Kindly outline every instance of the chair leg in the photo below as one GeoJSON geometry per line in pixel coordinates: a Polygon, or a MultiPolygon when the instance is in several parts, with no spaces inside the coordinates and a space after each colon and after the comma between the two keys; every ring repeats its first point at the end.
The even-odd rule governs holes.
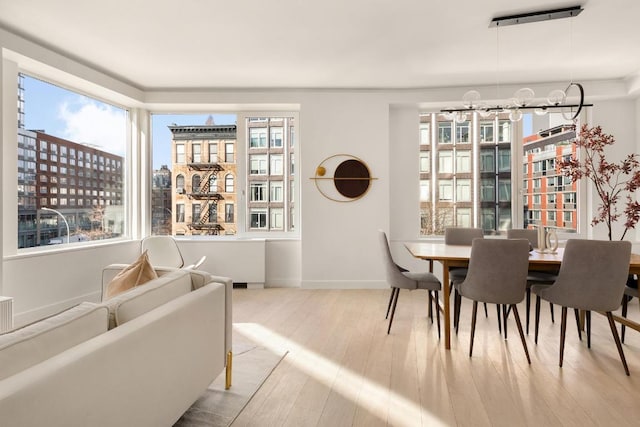
{"type": "Polygon", "coordinates": [[[455,330],[456,334],[458,333],[461,308],[461,298],[462,298],[460,294],[456,292],[454,303],[454,309],[455,313],[454,314],[455,330]]]}
{"type": "Polygon", "coordinates": [[[473,356],[472,355],[474,339],[475,330],[477,313],[477,308],[478,302],[474,300],[473,303],[472,316],[471,331],[470,340],[470,344],[469,357],[473,356]]]}
{"type": "Polygon", "coordinates": [[[502,334],[502,325],[500,309],[500,304],[496,305],[497,313],[498,325],[499,329],[499,333],[502,334]]]}
{"type": "Polygon", "coordinates": [[[526,333],[528,336],[529,332],[530,314],[530,306],[531,292],[530,287],[527,287],[525,292],[526,312],[526,333]]]}
{"type": "Polygon", "coordinates": [[[588,347],[590,350],[591,346],[591,311],[586,311],[585,315],[586,325],[587,341],[588,347]]]}
{"type": "Polygon", "coordinates": [[[433,311],[432,309],[433,299],[431,291],[427,291],[428,297],[428,316],[431,322],[432,325],[433,323],[433,311]]]}
{"type": "Polygon", "coordinates": [[[392,304],[396,290],[398,290],[398,288],[392,287],[391,289],[391,293],[390,297],[386,314],[385,319],[388,319],[389,314],[392,304]]]}
{"type": "Polygon", "coordinates": [[[504,335],[505,341],[507,338],[507,306],[508,305],[504,304],[502,306],[503,317],[502,315],[503,321],[503,325],[504,335]]]}
{"type": "Polygon", "coordinates": [[[434,291],[435,296],[434,297],[434,302],[436,314],[437,327],[438,335],[438,339],[442,338],[441,337],[440,322],[440,315],[439,300],[438,291],[434,291]]]}
{"type": "MultiPolygon", "coordinates": [[[[453,326],[456,327],[457,325],[457,313],[458,307],[457,303],[458,301],[458,294],[457,289],[453,288],[453,326]]],[[[457,329],[456,332],[457,334],[457,329]]]]}
{"type": "Polygon", "coordinates": [[[563,357],[565,341],[566,332],[567,314],[567,307],[562,306],[561,319],[561,328],[560,345],[559,366],[562,367],[563,363],[563,357]]]}
{"type": "Polygon", "coordinates": [[[621,359],[626,375],[628,376],[630,375],[628,367],[626,360],[620,340],[617,329],[616,329],[614,320],[611,312],[607,312],[606,314],[609,321],[609,324],[621,359]]]}
{"type": "Polygon", "coordinates": [[[516,324],[519,332],[525,353],[529,364],[531,364],[531,362],[525,338],[522,327],[521,322],[517,308],[515,304],[514,304],[512,305],[511,305],[515,320],[516,320],[516,324]]]}
{"type": "MultiPolygon", "coordinates": [[[[626,318],[627,316],[628,302],[629,299],[627,295],[623,295],[622,304],[622,317],[626,318]]],[[[622,324],[621,329],[621,342],[624,343],[625,338],[626,326],[622,324]]]]}
{"type": "Polygon", "coordinates": [[[574,309],[575,316],[576,320],[576,324],[578,333],[578,336],[580,340],[581,342],[582,340],[581,325],[579,311],[578,309],[574,309]]]}
{"type": "Polygon", "coordinates": [[[488,313],[487,304],[485,303],[483,303],[484,307],[485,317],[488,318],[488,313]]]}
{"type": "Polygon", "coordinates": [[[551,320],[553,324],[554,322],[555,324],[554,313],[554,307],[552,303],[549,303],[550,307],[551,320]]]}
{"type": "Polygon", "coordinates": [[[391,311],[391,315],[389,321],[388,329],[387,333],[389,334],[394,316],[398,298],[399,292],[399,288],[395,288],[396,290],[392,307],[391,311]]]}
{"type": "Polygon", "coordinates": [[[535,317],[535,342],[537,345],[538,339],[539,324],[540,316],[540,300],[541,300],[540,296],[536,295],[535,317]]]}

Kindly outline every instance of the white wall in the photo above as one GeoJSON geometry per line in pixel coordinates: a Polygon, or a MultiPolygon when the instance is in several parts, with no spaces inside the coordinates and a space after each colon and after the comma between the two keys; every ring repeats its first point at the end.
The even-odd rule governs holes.
{"type": "MultiPolygon", "coordinates": [[[[637,136],[639,127],[637,104],[637,100],[629,99],[630,100],[608,100],[598,101],[593,110],[591,126],[600,125],[604,133],[610,134],[615,137],[615,145],[606,151],[608,160],[612,162],[620,161],[629,154],[639,153],[637,136]]],[[[594,239],[608,240],[607,226],[602,223],[592,228],[594,239]]],[[[619,239],[623,231],[622,223],[617,223],[612,228],[612,236],[614,240],[619,239]]],[[[592,200],[592,211],[595,213],[599,200],[595,190],[591,192],[592,200]]],[[[630,236],[625,236],[626,239],[637,239],[637,233],[633,231],[630,236]]],[[[619,207],[623,207],[625,203],[624,199],[617,203],[619,207]]]]}
{"type": "Polygon", "coordinates": [[[382,271],[380,265],[373,261],[378,258],[375,231],[389,223],[389,190],[388,103],[376,93],[315,93],[301,101],[301,152],[303,165],[300,180],[302,190],[301,203],[301,259],[302,287],[322,287],[357,288],[362,287],[381,286],[382,271]],[[325,158],[337,154],[349,154],[362,159],[368,166],[374,179],[365,197],[349,202],[337,202],[328,199],[318,192],[313,181],[309,179],[315,175],[315,169],[325,158]]]}
{"type": "MultiPolygon", "coordinates": [[[[381,255],[376,233],[379,228],[388,231],[394,253],[405,263],[424,267],[423,263],[411,259],[401,242],[419,238],[417,137],[417,116],[420,108],[435,103],[456,103],[466,88],[446,88],[415,90],[312,90],[157,92],[139,93],[134,87],[122,91],[138,109],[153,110],[180,105],[185,109],[237,108],[241,109],[298,108],[300,113],[298,177],[301,194],[297,205],[301,210],[299,240],[266,240],[265,272],[266,286],[299,286],[311,288],[342,288],[387,287],[380,262],[381,255]],[[319,193],[313,182],[316,167],[326,158],[337,154],[353,155],[365,161],[375,179],[365,197],[353,202],[341,203],[329,200],[319,193]]],[[[2,295],[14,296],[17,316],[25,320],[50,313],[85,298],[94,298],[99,290],[101,268],[109,263],[133,261],[139,250],[139,242],[132,242],[29,256],[15,256],[3,251],[2,295]]],[[[616,136],[621,149],[639,152],[639,104],[637,100],[605,99],[610,92],[619,97],[623,83],[596,83],[585,86],[588,94],[600,95],[593,113],[594,121],[616,136]]],[[[36,54],[36,59],[47,60],[69,72],[78,71],[86,81],[107,84],[112,91],[126,85],[38,46],[17,43],[12,38],[12,48],[24,48],[24,54],[36,54]]],[[[196,259],[200,253],[211,255],[205,267],[216,273],[224,272],[225,259],[203,240],[182,246],[187,256],[196,259]]],[[[7,107],[3,107],[2,116],[4,126],[10,119],[7,107]]],[[[15,172],[3,169],[6,187],[12,187],[5,179],[15,172]]],[[[5,128],[3,139],[14,135],[5,128]]]]}
{"type": "Polygon", "coordinates": [[[8,257],[3,258],[3,295],[14,297],[14,324],[19,325],[33,321],[84,301],[99,301],[101,292],[101,276],[103,267],[112,263],[132,262],[139,252],[139,244],[135,242],[125,242],[82,248],[75,248],[52,253],[45,253],[8,257]]]}

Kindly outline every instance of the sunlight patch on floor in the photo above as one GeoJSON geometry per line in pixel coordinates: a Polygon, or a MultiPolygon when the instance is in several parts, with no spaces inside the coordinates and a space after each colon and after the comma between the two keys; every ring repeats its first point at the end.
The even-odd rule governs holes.
{"type": "Polygon", "coordinates": [[[233,325],[239,332],[267,348],[276,351],[284,348],[288,350],[287,361],[301,370],[311,377],[329,387],[369,412],[381,420],[386,420],[390,425],[403,426],[415,426],[417,420],[422,420],[422,425],[431,426],[447,425],[435,416],[429,417],[427,411],[423,412],[418,404],[392,391],[387,387],[376,383],[338,364],[275,332],[255,323],[239,323],[233,325]],[[387,408],[394,409],[387,413],[387,408]]]}

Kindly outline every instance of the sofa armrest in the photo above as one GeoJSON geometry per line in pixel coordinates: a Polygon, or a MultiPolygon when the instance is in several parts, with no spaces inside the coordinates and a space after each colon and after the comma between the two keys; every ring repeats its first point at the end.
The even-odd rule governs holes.
{"type": "Polygon", "coordinates": [[[220,276],[216,276],[202,270],[190,270],[192,278],[192,285],[194,290],[204,286],[209,283],[216,283],[224,285],[224,293],[225,299],[224,303],[225,307],[225,353],[231,352],[232,347],[232,325],[233,321],[232,314],[232,304],[233,282],[231,278],[220,276]]]}
{"type": "Polygon", "coordinates": [[[225,288],[225,347],[227,354],[232,348],[232,324],[233,326],[232,307],[233,283],[231,278],[219,276],[215,276],[211,275],[211,281],[217,283],[223,284],[225,288]]]}

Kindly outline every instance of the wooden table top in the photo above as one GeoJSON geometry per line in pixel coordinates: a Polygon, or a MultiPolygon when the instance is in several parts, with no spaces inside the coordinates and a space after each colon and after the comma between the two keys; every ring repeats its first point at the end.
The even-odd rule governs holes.
{"type": "MultiPolygon", "coordinates": [[[[447,245],[443,243],[423,242],[408,242],[404,245],[414,257],[427,260],[444,261],[468,261],[471,253],[471,246],[467,246],[447,245]]],[[[553,254],[547,253],[540,253],[536,250],[530,251],[530,264],[541,265],[545,264],[552,265],[557,265],[561,264],[564,248],[558,248],[557,252],[553,254]]],[[[640,274],[640,254],[632,254],[630,262],[630,272],[634,274],[640,274]]]]}

